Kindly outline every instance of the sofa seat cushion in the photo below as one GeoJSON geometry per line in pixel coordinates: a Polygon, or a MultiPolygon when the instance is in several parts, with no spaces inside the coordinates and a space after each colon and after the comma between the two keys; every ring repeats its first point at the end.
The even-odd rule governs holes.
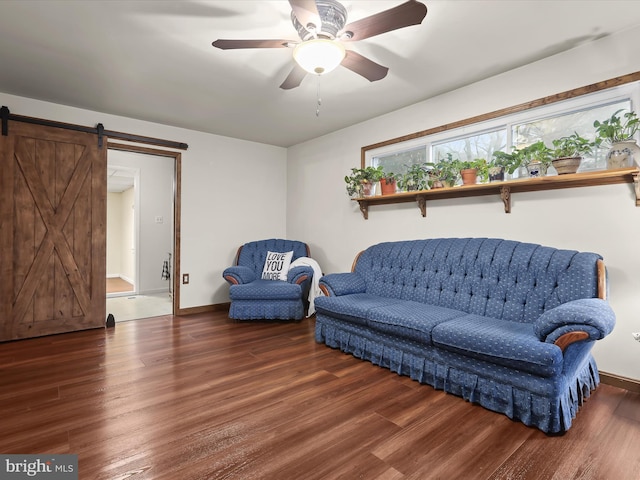
{"type": "Polygon", "coordinates": [[[367,323],[370,328],[379,332],[412,340],[427,345],[432,345],[431,333],[433,328],[440,323],[459,317],[468,315],[464,312],[412,301],[401,301],[369,309],[367,316],[367,323]]]}
{"type": "Polygon", "coordinates": [[[433,342],[436,347],[466,355],[472,357],[545,377],[549,377],[560,374],[562,370],[563,357],[561,349],[557,345],[541,342],[534,333],[532,324],[515,322],[474,315],[465,315],[437,325],[433,328],[432,337],[433,342]]]}
{"type": "Polygon", "coordinates": [[[299,300],[301,297],[301,287],[297,284],[292,284],[284,281],[272,280],[266,280],[258,279],[248,284],[232,285],[230,288],[229,293],[231,300],[273,300],[277,299],[292,300],[299,300]]]}
{"type": "Polygon", "coordinates": [[[344,320],[355,324],[366,325],[367,313],[370,309],[390,304],[394,304],[400,302],[399,300],[363,293],[344,295],[336,297],[320,297],[315,299],[315,304],[316,312],[335,318],[344,320]]]}

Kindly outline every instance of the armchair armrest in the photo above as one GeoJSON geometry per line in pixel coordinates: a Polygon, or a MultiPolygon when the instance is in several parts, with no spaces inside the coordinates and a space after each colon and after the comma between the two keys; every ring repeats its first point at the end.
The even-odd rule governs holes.
{"type": "Polygon", "coordinates": [[[232,285],[243,284],[249,283],[257,279],[255,272],[248,267],[244,266],[233,266],[229,267],[223,271],[223,278],[232,285]]]}
{"type": "Polygon", "coordinates": [[[287,278],[287,282],[294,284],[301,284],[306,281],[312,279],[314,272],[312,267],[306,266],[298,266],[292,268],[288,271],[287,278]]]}
{"type": "Polygon", "coordinates": [[[564,349],[570,343],[581,340],[598,340],[603,338],[611,332],[615,324],[615,315],[607,301],[596,298],[590,298],[571,301],[560,305],[542,314],[534,323],[534,332],[540,340],[549,343],[555,343],[564,349]]]}
{"type": "Polygon", "coordinates": [[[359,293],[364,293],[366,289],[366,285],[363,278],[359,274],[351,272],[352,273],[338,273],[325,275],[320,279],[319,286],[325,295],[326,296],[336,296],[359,293]]]}

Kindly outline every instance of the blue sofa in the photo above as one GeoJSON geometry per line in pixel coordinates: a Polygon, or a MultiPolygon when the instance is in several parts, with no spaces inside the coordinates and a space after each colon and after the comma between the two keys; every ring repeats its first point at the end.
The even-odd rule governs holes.
{"type": "Polygon", "coordinates": [[[229,317],[236,320],[299,320],[303,318],[308,307],[308,294],[314,272],[310,266],[297,266],[288,270],[286,281],[280,280],[261,279],[267,252],[293,252],[292,261],[309,256],[309,246],[304,242],[292,240],[273,238],[245,243],[238,249],[234,265],[223,270],[223,277],[230,285],[229,294],[231,301],[229,317]]]}
{"type": "Polygon", "coordinates": [[[614,328],[615,316],[606,299],[606,271],[600,255],[499,239],[475,238],[449,238],[381,243],[368,248],[357,257],[350,273],[327,274],[320,279],[320,287],[326,296],[316,299],[316,341],[478,404],[548,433],[568,431],[581,403],[600,382],[597,366],[590,352],[595,341],[604,338],[614,328]]]}

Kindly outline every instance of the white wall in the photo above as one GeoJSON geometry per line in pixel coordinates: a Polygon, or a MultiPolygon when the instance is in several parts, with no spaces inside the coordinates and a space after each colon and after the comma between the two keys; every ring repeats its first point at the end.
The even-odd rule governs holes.
{"type": "Polygon", "coordinates": [[[106,271],[107,277],[118,277],[122,273],[121,260],[122,255],[120,242],[121,236],[121,217],[120,212],[122,200],[122,193],[110,192],[107,195],[107,234],[106,239],[107,245],[106,249],[107,255],[106,271]]]}
{"type": "Polygon", "coordinates": [[[512,214],[505,214],[499,196],[463,198],[427,202],[427,217],[423,218],[414,204],[374,206],[369,209],[369,220],[364,220],[356,203],[347,198],[343,177],[360,164],[360,147],[537,99],[640,70],[640,59],[636,47],[640,42],[640,27],[518,69],[288,149],[288,187],[287,236],[309,242],[312,256],[318,260],[325,273],[349,270],[356,252],[380,241],[437,237],[486,236],[533,242],[556,247],[598,252],[603,255],[609,271],[611,303],[617,315],[617,325],[613,333],[594,347],[594,355],[602,371],[640,380],[640,345],[631,336],[631,331],[640,331],[638,304],[640,289],[640,256],[636,253],[640,232],[640,208],[636,207],[632,186],[627,184],[518,194],[512,195],[512,214]]]}
{"type": "MultiPolygon", "coordinates": [[[[140,280],[136,277],[135,236],[135,188],[129,188],[121,193],[121,201],[119,207],[120,229],[119,245],[120,253],[120,273],[124,278],[132,283],[139,293],[144,293],[139,284],[140,280]]],[[[106,231],[109,237],[110,232],[106,231]]]]}
{"type": "Polygon", "coordinates": [[[135,273],[134,230],[134,187],[121,192],[108,192],[107,197],[107,226],[106,237],[107,277],[119,277],[137,286],[137,281],[135,273]]]}
{"type": "Polygon", "coordinates": [[[181,272],[190,274],[190,284],[181,286],[180,308],[228,302],[228,287],[221,277],[222,271],[231,264],[239,245],[248,241],[265,238],[286,236],[286,190],[283,185],[287,178],[285,148],[271,146],[86,110],[0,93],[0,105],[6,105],[12,113],[70,123],[91,126],[102,123],[105,129],[167,139],[187,143],[190,148],[182,153],[181,258],[181,272]]]}

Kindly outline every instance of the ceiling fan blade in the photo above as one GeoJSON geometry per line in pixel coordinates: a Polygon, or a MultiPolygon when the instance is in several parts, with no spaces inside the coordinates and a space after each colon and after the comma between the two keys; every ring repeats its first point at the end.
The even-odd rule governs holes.
{"type": "Polygon", "coordinates": [[[353,51],[347,50],[346,55],[341,64],[341,65],[354,72],[362,76],[372,82],[379,80],[385,77],[389,69],[353,51]]]}
{"type": "Polygon", "coordinates": [[[307,73],[304,69],[295,63],[293,68],[287,77],[284,81],[280,86],[280,88],[285,89],[291,89],[299,86],[307,73]]]}
{"type": "Polygon", "coordinates": [[[229,49],[267,48],[286,48],[298,42],[283,39],[265,40],[239,40],[219,39],[211,43],[213,46],[224,50],[229,49]]]}
{"type": "Polygon", "coordinates": [[[387,32],[413,25],[420,24],[427,14],[427,7],[423,4],[415,0],[410,0],[398,6],[348,24],[343,28],[341,40],[348,41],[354,41],[364,39],[387,32]]]}
{"type": "Polygon", "coordinates": [[[295,15],[295,16],[302,25],[309,30],[313,30],[309,26],[310,24],[314,26],[317,31],[321,31],[321,18],[315,0],[288,0],[295,15]]]}

